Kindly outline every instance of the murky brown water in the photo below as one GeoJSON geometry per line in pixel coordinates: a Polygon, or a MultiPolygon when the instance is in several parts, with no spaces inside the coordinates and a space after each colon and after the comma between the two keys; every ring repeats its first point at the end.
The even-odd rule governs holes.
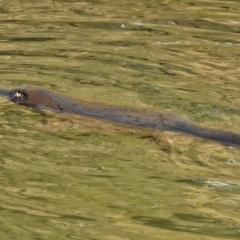
{"type": "MultiPolygon", "coordinates": [[[[39,112],[12,104],[1,97],[0,102],[0,165],[1,169],[0,200],[0,239],[98,239],[115,240],[138,239],[199,239],[203,240],[222,239],[240,239],[240,184],[239,175],[240,161],[239,150],[211,142],[179,134],[139,131],[129,128],[123,128],[95,120],[67,116],[63,117],[50,114],[44,115],[39,112]],[[155,141],[143,136],[154,135],[155,141]]],[[[77,98],[158,110],[166,110],[183,115],[206,126],[226,129],[240,133],[239,121],[240,57],[240,6],[238,1],[79,1],[13,1],[1,1],[0,10],[0,60],[1,88],[11,88],[24,84],[33,84],[57,91],[77,98]]]]}

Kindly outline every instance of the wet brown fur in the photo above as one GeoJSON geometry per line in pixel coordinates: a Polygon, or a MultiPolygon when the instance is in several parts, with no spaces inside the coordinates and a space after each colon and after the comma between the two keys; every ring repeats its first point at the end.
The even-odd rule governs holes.
{"type": "Polygon", "coordinates": [[[76,101],[56,93],[33,86],[22,86],[20,87],[9,91],[8,96],[10,100],[18,104],[36,108],[61,113],[74,114],[86,116],[91,118],[100,119],[128,126],[140,128],[153,129],[177,132],[181,132],[203,138],[229,144],[240,145],[240,135],[232,132],[214,129],[210,129],[199,126],[192,123],[190,121],[183,117],[168,113],[160,112],[153,112],[142,109],[136,109],[111,105],[81,101],[76,101]]]}

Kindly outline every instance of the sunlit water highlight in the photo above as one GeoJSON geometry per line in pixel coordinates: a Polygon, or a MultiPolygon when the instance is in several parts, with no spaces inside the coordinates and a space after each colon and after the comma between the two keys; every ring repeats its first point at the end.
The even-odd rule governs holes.
{"type": "MultiPolygon", "coordinates": [[[[239,190],[239,149],[179,134],[144,131],[117,126],[94,120],[72,116],[59,116],[40,112],[15,105],[1,97],[0,102],[0,152],[1,182],[0,207],[1,239],[78,239],[99,239],[114,240],[137,239],[240,239],[239,190]]],[[[206,126],[225,129],[240,133],[239,120],[239,75],[240,38],[239,5],[237,1],[119,1],[15,1],[3,1],[0,8],[1,28],[0,64],[1,88],[10,89],[23,84],[32,84],[55,90],[72,97],[115,104],[174,112],[206,126]]]]}

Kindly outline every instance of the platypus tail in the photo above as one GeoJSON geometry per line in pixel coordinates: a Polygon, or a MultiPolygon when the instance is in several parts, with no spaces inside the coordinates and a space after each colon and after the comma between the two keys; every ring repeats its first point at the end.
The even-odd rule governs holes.
{"type": "Polygon", "coordinates": [[[179,131],[195,136],[205,139],[213,140],[216,141],[228,144],[235,145],[239,145],[240,147],[240,134],[233,133],[233,132],[216,129],[212,129],[206,128],[190,123],[183,123],[181,127],[181,128],[175,130],[179,131]]]}

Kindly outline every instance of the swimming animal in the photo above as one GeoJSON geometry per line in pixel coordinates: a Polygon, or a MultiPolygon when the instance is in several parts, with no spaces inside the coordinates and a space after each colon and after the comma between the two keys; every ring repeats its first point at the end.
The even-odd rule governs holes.
{"type": "Polygon", "coordinates": [[[30,85],[26,85],[13,89],[6,93],[4,89],[0,90],[0,95],[6,95],[13,102],[17,104],[44,110],[48,110],[53,112],[83,115],[93,118],[97,118],[116,123],[140,128],[157,129],[167,131],[180,132],[202,138],[216,141],[228,144],[236,145],[240,145],[240,135],[232,132],[216,129],[211,129],[200,126],[193,123],[183,117],[169,113],[149,111],[142,109],[135,109],[113,105],[110,105],[98,103],[91,103],[83,101],[76,101],[57,93],[30,85]]]}

